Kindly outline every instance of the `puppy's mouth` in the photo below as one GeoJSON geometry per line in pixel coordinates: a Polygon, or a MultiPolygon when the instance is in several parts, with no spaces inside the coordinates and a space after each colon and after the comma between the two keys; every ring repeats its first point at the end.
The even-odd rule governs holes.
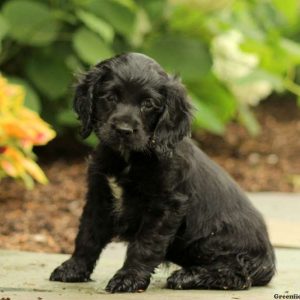
{"type": "Polygon", "coordinates": [[[149,145],[148,140],[149,142],[149,137],[145,133],[140,131],[141,130],[136,130],[132,132],[125,133],[121,133],[115,130],[113,130],[108,126],[104,126],[99,129],[96,133],[100,140],[102,142],[114,150],[119,152],[130,151],[145,151],[149,145]]]}

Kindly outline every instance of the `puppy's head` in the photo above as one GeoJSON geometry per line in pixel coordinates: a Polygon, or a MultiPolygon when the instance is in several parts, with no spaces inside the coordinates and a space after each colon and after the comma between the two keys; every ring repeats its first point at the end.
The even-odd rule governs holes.
{"type": "Polygon", "coordinates": [[[74,108],[82,123],[82,135],[85,139],[94,130],[102,143],[117,151],[154,151],[161,156],[169,156],[177,143],[190,133],[190,113],[191,107],[187,100],[185,89],[177,79],[168,75],[154,60],[144,55],[136,53],[127,53],[112,58],[99,63],[80,79],[75,91],[74,108]]]}

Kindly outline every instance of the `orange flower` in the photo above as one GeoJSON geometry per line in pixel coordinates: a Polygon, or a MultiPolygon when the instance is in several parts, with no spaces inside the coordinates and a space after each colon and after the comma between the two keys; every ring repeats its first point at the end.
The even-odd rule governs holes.
{"type": "Polygon", "coordinates": [[[37,164],[33,161],[28,159],[24,159],[23,161],[23,165],[28,173],[36,180],[40,183],[44,184],[48,183],[48,181],[44,173],[37,164]]]}
{"type": "Polygon", "coordinates": [[[2,154],[6,151],[6,147],[4,146],[0,146],[0,154],[2,154]]]}
{"type": "Polygon", "coordinates": [[[24,172],[24,168],[22,163],[24,159],[22,152],[21,152],[16,149],[12,147],[7,147],[4,153],[1,158],[0,162],[3,169],[7,174],[13,177],[18,177],[18,175],[24,172]]]}
{"type": "Polygon", "coordinates": [[[18,176],[18,172],[14,165],[10,162],[5,160],[1,160],[0,163],[0,165],[5,172],[10,176],[12,177],[16,177],[18,176]]]}
{"type": "Polygon", "coordinates": [[[22,88],[16,85],[10,85],[0,74],[0,175],[3,176],[3,173],[9,176],[22,179],[28,188],[32,187],[33,183],[31,177],[43,184],[47,183],[47,179],[45,175],[38,165],[31,158],[35,156],[31,153],[33,145],[44,145],[55,137],[55,131],[34,112],[23,106],[25,93],[22,88]]]}

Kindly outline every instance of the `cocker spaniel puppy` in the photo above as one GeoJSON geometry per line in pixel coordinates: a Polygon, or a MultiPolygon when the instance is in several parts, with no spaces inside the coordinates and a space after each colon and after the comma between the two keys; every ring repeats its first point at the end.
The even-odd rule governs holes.
{"type": "Polygon", "coordinates": [[[185,89],[178,79],[167,74],[153,59],[139,53],[126,53],[99,63],[80,79],[76,89],[74,108],[82,123],[82,135],[85,139],[93,130],[101,141],[94,152],[89,166],[88,177],[88,191],[74,250],[72,257],[52,272],[50,280],[56,281],[73,282],[88,281],[103,248],[115,238],[128,242],[127,255],[123,266],[108,283],[106,291],[113,293],[118,292],[133,292],[146,290],[150,282],[151,275],[160,263],[172,262],[182,267],[171,275],[167,280],[167,287],[173,289],[247,289],[252,286],[259,286],[267,284],[275,273],[275,257],[262,216],[258,212],[251,204],[243,192],[228,174],[207,157],[190,139],[191,107],[188,101],[185,89]]]}

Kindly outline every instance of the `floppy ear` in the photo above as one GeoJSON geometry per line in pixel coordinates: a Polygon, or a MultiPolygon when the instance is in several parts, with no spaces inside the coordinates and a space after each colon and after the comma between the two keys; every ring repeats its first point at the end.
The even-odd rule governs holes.
{"type": "Polygon", "coordinates": [[[73,103],[73,107],[78,116],[78,119],[81,120],[82,125],[81,134],[83,138],[87,138],[91,134],[93,127],[93,110],[94,102],[93,100],[95,87],[101,80],[106,72],[106,66],[108,59],[98,64],[85,74],[79,78],[78,82],[75,89],[75,94],[73,103]]]}
{"type": "Polygon", "coordinates": [[[166,157],[172,156],[173,150],[177,143],[182,140],[185,136],[189,136],[191,131],[191,111],[192,107],[190,103],[188,102],[185,87],[175,78],[170,78],[164,89],[164,93],[166,98],[166,102],[164,110],[155,128],[153,136],[151,140],[152,147],[154,148],[158,155],[166,157]]]}

